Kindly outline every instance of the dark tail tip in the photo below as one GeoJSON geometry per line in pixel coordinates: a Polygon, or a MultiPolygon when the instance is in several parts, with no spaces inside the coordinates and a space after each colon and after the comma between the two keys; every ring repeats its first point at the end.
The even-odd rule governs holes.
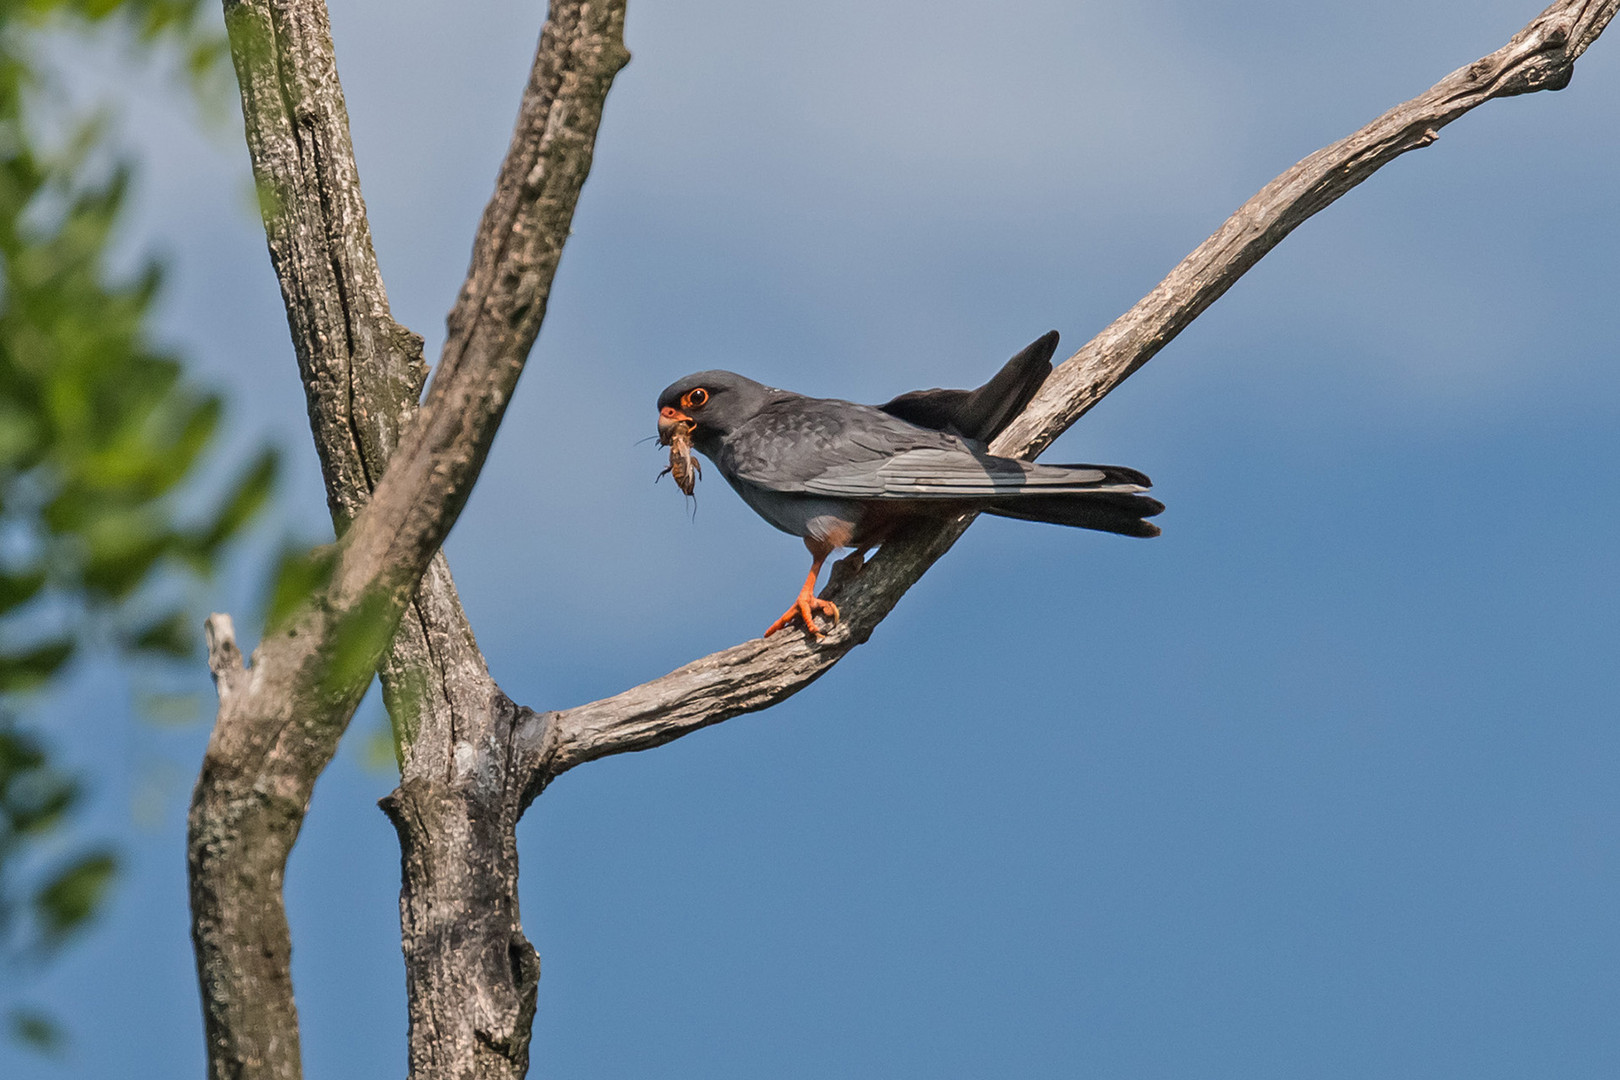
{"type": "Polygon", "coordinates": [[[991,504],[984,511],[994,515],[1146,538],[1157,537],[1163,530],[1145,519],[1155,516],[1165,509],[1162,503],[1146,495],[1116,492],[1080,493],[1058,495],[1029,495],[991,504]]]}

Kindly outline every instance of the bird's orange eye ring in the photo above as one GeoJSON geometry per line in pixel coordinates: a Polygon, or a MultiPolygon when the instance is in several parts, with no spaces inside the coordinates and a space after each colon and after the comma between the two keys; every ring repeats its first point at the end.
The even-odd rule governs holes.
{"type": "Polygon", "coordinates": [[[700,387],[692,390],[683,395],[680,402],[683,409],[700,408],[708,401],[709,395],[706,389],[700,387]]]}

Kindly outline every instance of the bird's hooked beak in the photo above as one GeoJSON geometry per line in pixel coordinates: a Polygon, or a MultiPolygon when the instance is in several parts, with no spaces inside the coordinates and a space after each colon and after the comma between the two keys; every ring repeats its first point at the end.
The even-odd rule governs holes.
{"type": "Polygon", "coordinates": [[[697,424],[692,418],[683,412],[673,407],[666,406],[661,409],[657,425],[659,445],[670,445],[673,441],[676,430],[684,424],[689,430],[697,424]]]}

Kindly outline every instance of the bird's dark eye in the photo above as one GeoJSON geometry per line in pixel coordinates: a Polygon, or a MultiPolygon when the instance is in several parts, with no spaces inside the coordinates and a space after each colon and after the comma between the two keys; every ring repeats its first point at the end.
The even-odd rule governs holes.
{"type": "Polygon", "coordinates": [[[699,387],[688,392],[681,398],[681,404],[684,409],[700,408],[707,402],[709,395],[706,389],[699,387]]]}

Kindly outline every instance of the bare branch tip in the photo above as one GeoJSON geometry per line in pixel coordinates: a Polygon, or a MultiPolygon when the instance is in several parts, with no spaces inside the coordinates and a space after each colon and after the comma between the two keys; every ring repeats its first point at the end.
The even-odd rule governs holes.
{"type": "Polygon", "coordinates": [[[217,682],[243,670],[243,656],[237,644],[232,617],[224,613],[212,613],[205,621],[205,630],[209,668],[217,682]]]}

